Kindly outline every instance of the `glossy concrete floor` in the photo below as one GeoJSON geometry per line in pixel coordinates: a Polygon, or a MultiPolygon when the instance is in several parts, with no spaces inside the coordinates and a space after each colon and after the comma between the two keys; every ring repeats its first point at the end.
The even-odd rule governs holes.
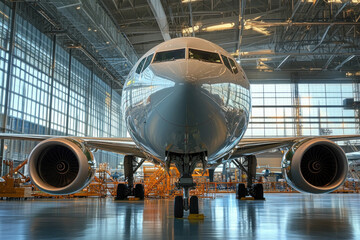
{"type": "Polygon", "coordinates": [[[266,201],[238,201],[233,194],[217,195],[216,199],[200,199],[200,208],[205,215],[205,220],[192,222],[187,219],[173,219],[173,200],[158,200],[154,199],[135,202],[128,202],[124,201],[116,202],[110,199],[34,200],[22,201],[0,201],[0,239],[127,239],[250,239],[360,239],[360,194],[335,194],[319,195],[297,194],[266,194],[266,201]]]}

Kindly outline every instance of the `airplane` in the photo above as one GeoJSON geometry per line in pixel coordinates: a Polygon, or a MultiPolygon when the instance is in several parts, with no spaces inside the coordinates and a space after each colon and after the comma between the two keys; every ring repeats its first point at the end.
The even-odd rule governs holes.
{"type": "Polygon", "coordinates": [[[189,197],[189,190],[195,186],[192,176],[193,169],[199,164],[205,169],[214,169],[218,165],[227,161],[233,161],[248,175],[247,186],[240,183],[237,187],[237,197],[251,196],[257,199],[263,199],[263,185],[251,183],[256,176],[257,154],[277,149],[285,152],[282,161],[282,171],[288,183],[294,188],[302,192],[315,193],[326,193],[337,189],[345,180],[348,170],[348,163],[344,150],[333,141],[359,139],[359,135],[307,137],[259,138],[243,138],[249,122],[251,107],[250,84],[243,69],[227,51],[215,44],[203,39],[192,37],[170,39],[156,46],[143,55],[134,66],[126,78],[122,93],[122,110],[130,138],[115,138],[59,136],[1,133],[0,138],[40,141],[29,155],[29,173],[32,183],[45,192],[52,194],[69,194],[80,190],[89,184],[95,174],[95,160],[92,152],[98,149],[124,154],[124,173],[128,183],[117,185],[117,199],[125,199],[130,193],[143,198],[144,188],[140,183],[133,187],[133,173],[146,159],[162,165],[168,170],[171,164],[175,165],[181,174],[176,187],[183,188],[183,196],[176,196],[174,203],[174,214],[176,218],[182,218],[185,210],[195,214],[199,212],[197,196],[189,197]],[[136,163],[136,157],[143,160],[136,163]],[[239,162],[240,157],[245,161],[239,162]]]}

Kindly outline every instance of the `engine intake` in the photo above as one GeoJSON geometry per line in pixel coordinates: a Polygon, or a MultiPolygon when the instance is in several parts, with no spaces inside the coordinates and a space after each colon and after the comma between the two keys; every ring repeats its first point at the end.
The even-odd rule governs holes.
{"type": "Polygon", "coordinates": [[[348,162],[344,151],[336,144],[328,139],[320,138],[313,138],[309,139],[305,139],[294,144],[284,155],[282,162],[282,170],[286,179],[291,186],[299,191],[311,193],[324,193],[333,191],[339,187],[345,181],[348,171],[348,162]]]}
{"type": "Polygon", "coordinates": [[[40,143],[34,148],[29,157],[29,171],[32,182],[34,184],[41,190],[48,193],[57,195],[74,193],[82,189],[87,186],[95,175],[95,161],[93,155],[82,143],[70,138],[51,138],[40,143]]]}

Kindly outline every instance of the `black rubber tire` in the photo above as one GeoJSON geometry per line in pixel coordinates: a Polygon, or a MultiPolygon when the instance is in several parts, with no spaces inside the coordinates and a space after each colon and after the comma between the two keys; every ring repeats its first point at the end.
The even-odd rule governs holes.
{"type": "Polygon", "coordinates": [[[199,214],[199,210],[198,197],[196,196],[191,196],[190,201],[190,214],[199,214]]]}
{"type": "Polygon", "coordinates": [[[174,214],[175,218],[183,218],[184,212],[183,197],[181,196],[177,196],[175,197],[174,206],[174,214]]]}
{"type": "Polygon", "coordinates": [[[133,164],[134,156],[126,155],[124,158],[124,171],[125,181],[128,181],[128,186],[132,186],[133,188],[133,180],[134,182],[133,176],[134,172],[133,171],[133,164]]]}
{"type": "Polygon", "coordinates": [[[254,196],[253,196],[255,200],[263,200],[264,198],[263,189],[263,185],[261,184],[255,184],[253,187],[254,196]]]}
{"type": "Polygon", "coordinates": [[[136,184],[134,190],[134,196],[137,198],[144,199],[144,185],[142,184],[136,184]]]}
{"type": "Polygon", "coordinates": [[[247,191],[245,185],[246,184],[240,183],[238,184],[237,185],[236,194],[236,198],[239,199],[244,198],[242,197],[246,197],[247,193],[247,191]]]}
{"type": "Polygon", "coordinates": [[[117,191],[116,198],[114,199],[119,200],[123,200],[127,198],[128,188],[126,184],[123,184],[121,183],[117,185],[117,191]]]}

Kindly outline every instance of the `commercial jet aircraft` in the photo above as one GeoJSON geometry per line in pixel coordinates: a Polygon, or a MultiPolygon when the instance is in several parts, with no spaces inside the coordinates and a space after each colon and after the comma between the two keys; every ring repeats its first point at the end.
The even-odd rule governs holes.
{"type": "Polygon", "coordinates": [[[189,195],[189,190],[195,186],[192,176],[193,170],[199,165],[206,169],[213,169],[225,161],[231,161],[248,174],[247,186],[240,183],[237,187],[237,197],[252,196],[256,199],[263,199],[263,189],[261,184],[251,184],[256,174],[256,154],[276,149],[285,151],[282,162],[282,170],[288,183],[297,190],[310,193],[326,193],[334,190],[342,184],[347,176],[348,162],[344,151],[332,141],[360,138],[357,135],[242,139],[248,126],[251,109],[250,85],[244,71],[228,52],[215,44],[199,38],[177,38],[159,44],[140,58],[128,75],[122,93],[122,108],[130,138],[109,138],[62,136],[49,136],[3,133],[0,138],[41,141],[32,151],[29,156],[29,172],[32,182],[40,189],[51,194],[69,194],[80,190],[89,184],[95,173],[95,162],[92,151],[98,149],[124,154],[124,169],[128,184],[118,184],[117,199],[125,199],[130,193],[140,197],[144,197],[144,189],[142,185],[133,186],[133,171],[139,167],[133,163],[141,164],[146,159],[162,165],[167,169],[174,163],[181,175],[176,187],[183,188],[183,195],[175,198],[174,215],[178,218],[182,218],[185,210],[198,214],[198,197],[189,195]],[[136,157],[144,160],[136,162],[136,157]]]}

